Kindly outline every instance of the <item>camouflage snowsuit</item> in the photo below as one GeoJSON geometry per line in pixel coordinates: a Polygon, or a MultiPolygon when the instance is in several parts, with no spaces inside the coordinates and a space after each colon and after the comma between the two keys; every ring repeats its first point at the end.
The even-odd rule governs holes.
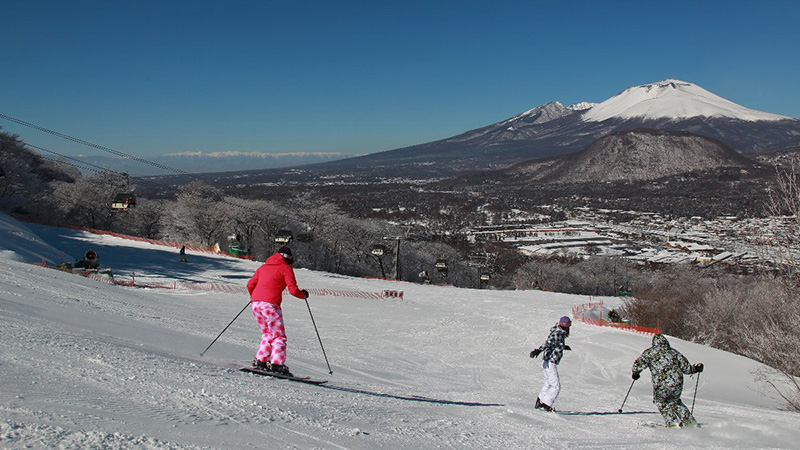
{"type": "Polygon", "coordinates": [[[561,390],[560,378],[558,372],[558,364],[562,358],[565,345],[566,331],[557,324],[551,328],[546,343],[541,346],[543,360],[542,365],[543,385],[538,397],[542,403],[552,407],[561,390]]]}
{"type": "Polygon", "coordinates": [[[681,353],[671,347],[664,335],[658,334],[653,337],[653,345],[644,351],[634,364],[632,369],[634,374],[640,373],[643,369],[647,368],[651,371],[654,396],[653,400],[665,420],[667,426],[684,425],[689,425],[697,423],[689,410],[681,400],[684,374],[689,375],[695,373],[695,369],[681,353]]]}

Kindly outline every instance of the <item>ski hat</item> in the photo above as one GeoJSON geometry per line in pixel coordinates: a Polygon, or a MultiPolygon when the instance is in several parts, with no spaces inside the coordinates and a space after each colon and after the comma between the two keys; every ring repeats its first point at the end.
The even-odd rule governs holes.
{"type": "Polygon", "coordinates": [[[567,327],[570,327],[571,325],[571,320],[568,316],[564,316],[559,319],[559,325],[567,327]]]}
{"type": "Polygon", "coordinates": [[[283,246],[279,248],[278,253],[285,259],[288,264],[292,264],[294,262],[291,249],[287,246],[283,246]]]}

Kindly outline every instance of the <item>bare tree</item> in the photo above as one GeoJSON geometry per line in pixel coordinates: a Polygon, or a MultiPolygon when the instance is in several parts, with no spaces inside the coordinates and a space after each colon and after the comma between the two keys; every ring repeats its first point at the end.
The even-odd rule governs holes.
{"type": "Polygon", "coordinates": [[[230,205],[226,205],[223,201],[223,196],[221,191],[200,181],[195,181],[179,188],[177,198],[174,203],[169,209],[170,226],[168,230],[171,239],[189,242],[196,242],[201,245],[210,246],[218,242],[225,233],[225,228],[230,220],[230,205]]]}
{"type": "Polygon", "coordinates": [[[315,235],[322,230],[325,224],[330,222],[334,217],[342,215],[342,212],[333,204],[313,195],[314,194],[308,192],[301,195],[294,200],[296,218],[301,222],[305,232],[315,235]]]}
{"type": "Polygon", "coordinates": [[[91,228],[104,229],[111,229],[114,219],[114,213],[111,208],[111,204],[116,193],[122,192],[127,189],[126,180],[122,179],[118,174],[106,171],[99,171],[78,178],[75,182],[52,182],[54,188],[53,197],[63,215],[64,221],[91,228]]]}
{"type": "Polygon", "coordinates": [[[136,207],[116,214],[115,221],[118,229],[126,233],[151,239],[156,239],[162,236],[165,224],[163,219],[167,208],[167,202],[162,200],[138,198],[136,207]]]}
{"type": "Polygon", "coordinates": [[[769,250],[771,258],[784,268],[786,277],[780,280],[782,288],[770,290],[770,297],[764,303],[769,305],[762,322],[751,326],[743,335],[752,351],[757,353],[756,358],[768,364],[787,383],[780,383],[766,372],[761,372],[761,379],[774,388],[787,402],[794,409],[800,411],[800,386],[797,379],[800,375],[800,281],[797,277],[800,266],[800,254],[797,247],[800,243],[800,156],[794,153],[786,167],[776,168],[777,176],[776,188],[770,190],[770,195],[766,207],[767,212],[774,217],[781,217],[784,225],[778,239],[769,250]]]}
{"type": "Polygon", "coordinates": [[[75,176],[80,175],[75,172],[67,173],[52,162],[43,158],[28,148],[16,135],[0,132],[0,209],[37,215],[41,213],[52,211],[52,187],[48,184],[52,181],[71,182],[75,176]]]}
{"type": "Polygon", "coordinates": [[[288,214],[283,208],[271,202],[256,200],[245,203],[240,199],[228,198],[228,203],[238,205],[229,225],[232,231],[237,237],[240,245],[244,246],[251,253],[262,259],[273,252],[275,246],[274,237],[280,229],[287,226],[288,214]]]}
{"type": "Polygon", "coordinates": [[[769,190],[769,200],[765,208],[769,214],[775,216],[789,216],[795,219],[800,218],[800,156],[795,155],[790,158],[788,166],[784,168],[776,167],[776,187],[769,190]]]}

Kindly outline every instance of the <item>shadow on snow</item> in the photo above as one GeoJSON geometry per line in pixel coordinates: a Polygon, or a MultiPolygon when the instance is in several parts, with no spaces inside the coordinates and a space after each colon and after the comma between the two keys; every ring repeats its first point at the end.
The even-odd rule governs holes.
{"type": "Polygon", "coordinates": [[[469,402],[456,401],[437,399],[413,395],[409,396],[398,395],[376,392],[326,384],[318,386],[322,388],[377,397],[389,398],[406,401],[410,401],[444,405],[467,406],[504,406],[503,404],[491,403],[469,402]]]}
{"type": "Polygon", "coordinates": [[[630,415],[653,414],[658,414],[657,412],[647,411],[627,411],[623,412],[615,411],[608,411],[604,412],[600,411],[592,411],[588,412],[576,411],[557,411],[558,414],[563,415],[570,415],[591,416],[614,415],[630,415]]]}

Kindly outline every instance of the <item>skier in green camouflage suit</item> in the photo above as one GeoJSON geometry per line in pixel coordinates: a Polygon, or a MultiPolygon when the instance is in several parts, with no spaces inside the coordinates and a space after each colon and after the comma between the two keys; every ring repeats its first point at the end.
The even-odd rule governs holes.
{"type": "Polygon", "coordinates": [[[653,337],[652,346],[644,351],[634,364],[632,370],[632,379],[637,380],[640,376],[640,372],[647,367],[651,371],[654,396],[653,400],[665,420],[667,427],[679,427],[697,425],[696,421],[689,410],[680,399],[683,388],[683,374],[689,375],[703,371],[702,362],[692,366],[687,359],[679,352],[671,347],[665,336],[658,334],[653,337]]]}

